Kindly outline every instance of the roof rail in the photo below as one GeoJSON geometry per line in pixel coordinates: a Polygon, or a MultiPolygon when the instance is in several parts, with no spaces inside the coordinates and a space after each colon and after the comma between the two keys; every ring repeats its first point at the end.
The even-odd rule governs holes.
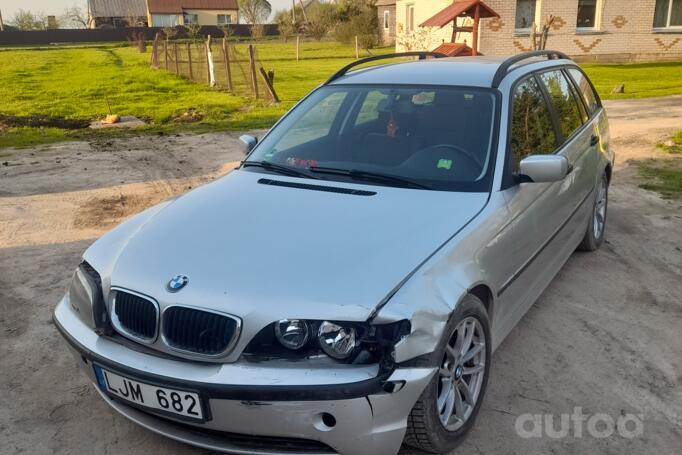
{"type": "Polygon", "coordinates": [[[524,60],[535,57],[541,57],[546,56],[548,60],[559,59],[571,59],[567,55],[559,51],[549,50],[539,50],[535,51],[525,52],[511,57],[505,60],[498,68],[493,78],[492,85],[493,88],[498,88],[500,84],[509,72],[511,66],[524,60]]]}
{"type": "Polygon", "coordinates": [[[330,83],[346,74],[351,69],[359,65],[369,62],[385,59],[414,56],[418,56],[420,61],[427,57],[442,58],[447,57],[446,55],[438,52],[420,51],[411,51],[409,52],[393,53],[373,56],[361,59],[351,63],[343,67],[330,77],[325,83],[325,85],[330,83]]]}

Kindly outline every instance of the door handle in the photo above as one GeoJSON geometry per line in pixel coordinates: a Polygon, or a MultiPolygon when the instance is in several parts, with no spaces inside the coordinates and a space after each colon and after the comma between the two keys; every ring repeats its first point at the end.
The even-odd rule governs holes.
{"type": "Polygon", "coordinates": [[[591,137],[590,141],[590,145],[593,146],[597,145],[599,142],[599,136],[593,134],[591,137]]]}

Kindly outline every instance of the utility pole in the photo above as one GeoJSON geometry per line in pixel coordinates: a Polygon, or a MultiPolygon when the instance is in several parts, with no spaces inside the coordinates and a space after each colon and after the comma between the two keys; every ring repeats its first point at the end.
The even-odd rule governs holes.
{"type": "Polygon", "coordinates": [[[4,25],[2,15],[1,9],[0,11],[0,32],[4,31],[4,25]]]}

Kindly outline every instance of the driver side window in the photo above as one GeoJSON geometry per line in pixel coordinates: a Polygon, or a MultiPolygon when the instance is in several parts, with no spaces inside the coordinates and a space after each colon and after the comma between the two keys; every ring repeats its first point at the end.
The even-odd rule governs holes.
{"type": "Polygon", "coordinates": [[[511,138],[512,172],[518,171],[520,161],[528,156],[536,154],[552,154],[556,147],[556,139],[551,115],[540,87],[534,77],[530,77],[516,86],[513,98],[510,134],[511,138]]]}

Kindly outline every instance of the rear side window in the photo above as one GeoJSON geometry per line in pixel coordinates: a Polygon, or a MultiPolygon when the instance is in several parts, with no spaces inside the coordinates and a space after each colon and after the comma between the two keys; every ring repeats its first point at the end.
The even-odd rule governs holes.
{"type": "Polygon", "coordinates": [[[548,154],[553,152],[556,147],[556,140],[551,116],[539,85],[534,78],[529,78],[518,85],[515,90],[512,107],[511,132],[512,170],[516,171],[521,160],[530,155],[537,154],[548,154]]]}
{"type": "Polygon", "coordinates": [[[560,128],[563,138],[567,138],[582,125],[582,120],[577,101],[571,92],[569,82],[560,70],[546,72],[541,74],[540,79],[545,86],[549,95],[551,103],[556,113],[560,128]]]}
{"type": "Polygon", "coordinates": [[[571,76],[576,83],[587,106],[588,112],[590,116],[600,108],[599,103],[596,95],[586,76],[579,70],[575,68],[569,68],[568,71],[571,76]]]}

